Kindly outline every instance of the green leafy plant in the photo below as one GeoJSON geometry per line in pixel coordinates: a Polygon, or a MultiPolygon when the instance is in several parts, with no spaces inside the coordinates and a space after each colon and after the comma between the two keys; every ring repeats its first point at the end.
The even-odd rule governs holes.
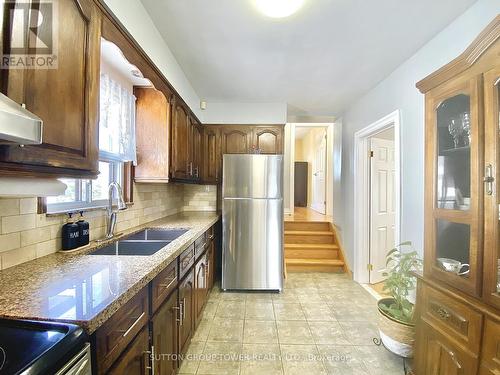
{"type": "Polygon", "coordinates": [[[413,314],[414,306],[408,299],[410,291],[414,289],[416,285],[416,279],[412,272],[422,269],[422,261],[419,257],[417,252],[413,249],[411,241],[407,241],[400,244],[389,251],[386,257],[386,271],[382,274],[387,277],[383,290],[389,293],[393,299],[393,303],[389,305],[380,303],[379,307],[390,316],[399,321],[406,323],[411,323],[413,314]]]}

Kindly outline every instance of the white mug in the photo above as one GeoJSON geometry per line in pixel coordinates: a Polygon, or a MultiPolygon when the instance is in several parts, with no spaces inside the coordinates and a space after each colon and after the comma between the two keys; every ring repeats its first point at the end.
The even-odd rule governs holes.
{"type": "Polygon", "coordinates": [[[439,265],[446,271],[448,272],[452,272],[460,276],[467,275],[470,271],[470,265],[466,263],[463,263],[463,264],[459,261],[453,259],[447,258],[438,258],[439,265]],[[468,267],[466,271],[461,271],[464,267],[468,267]]]}

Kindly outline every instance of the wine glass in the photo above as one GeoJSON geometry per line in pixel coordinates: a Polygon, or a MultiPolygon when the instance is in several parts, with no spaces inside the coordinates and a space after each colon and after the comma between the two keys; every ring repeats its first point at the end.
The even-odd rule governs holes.
{"type": "Polygon", "coordinates": [[[454,148],[457,148],[459,144],[460,137],[464,130],[461,122],[457,119],[452,119],[449,124],[448,126],[448,130],[450,134],[453,138],[454,146],[454,148]]]}
{"type": "Polygon", "coordinates": [[[471,143],[471,131],[470,118],[470,114],[467,112],[465,112],[461,114],[462,127],[465,134],[464,139],[464,145],[468,147],[471,143]]]}

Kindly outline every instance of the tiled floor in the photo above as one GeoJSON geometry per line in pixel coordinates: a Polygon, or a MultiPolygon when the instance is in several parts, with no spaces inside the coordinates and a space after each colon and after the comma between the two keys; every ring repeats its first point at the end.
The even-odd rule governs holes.
{"type": "Polygon", "coordinates": [[[262,375],[318,375],[322,374],[357,375],[365,374],[376,375],[400,375],[404,373],[402,360],[380,347],[373,344],[373,338],[378,337],[376,322],[378,315],[374,298],[359,285],[348,279],[345,275],[310,273],[306,274],[289,274],[283,294],[247,293],[224,293],[216,288],[212,291],[201,322],[192,340],[187,357],[181,368],[180,374],[220,375],[225,374],[262,375]]]}

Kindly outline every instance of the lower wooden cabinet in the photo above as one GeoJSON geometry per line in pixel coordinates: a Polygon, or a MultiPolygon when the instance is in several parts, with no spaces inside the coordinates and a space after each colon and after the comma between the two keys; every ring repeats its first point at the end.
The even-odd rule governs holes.
{"type": "Polygon", "coordinates": [[[481,368],[480,373],[481,375],[485,374],[500,375],[500,322],[487,319],[485,325],[483,336],[483,347],[481,361],[481,368]]]}
{"type": "Polygon", "coordinates": [[[135,338],[115,363],[108,373],[110,375],[121,375],[125,374],[130,375],[146,375],[150,374],[151,365],[149,346],[149,334],[146,326],[135,338]]]}
{"type": "Polygon", "coordinates": [[[423,322],[417,332],[417,346],[416,350],[417,366],[417,374],[434,375],[472,375],[477,374],[478,368],[478,358],[474,355],[457,344],[448,336],[427,323],[423,322]]]}
{"type": "Polygon", "coordinates": [[[207,272],[207,256],[206,252],[197,262],[194,269],[195,273],[195,294],[194,307],[195,313],[194,326],[197,327],[199,322],[201,318],[204,305],[205,305],[208,287],[207,272]]]}
{"type": "Polygon", "coordinates": [[[177,331],[180,309],[178,305],[178,293],[176,290],[164,303],[159,309],[152,319],[152,350],[154,357],[154,375],[171,375],[175,374],[177,367],[177,360],[178,342],[177,331]]]}
{"type": "Polygon", "coordinates": [[[214,284],[215,276],[215,242],[212,238],[212,240],[210,240],[208,244],[207,257],[207,295],[212,288],[214,284]]]}
{"type": "Polygon", "coordinates": [[[191,338],[193,329],[194,307],[195,290],[194,287],[194,271],[192,268],[179,286],[179,306],[181,310],[179,326],[179,353],[185,353],[186,350],[191,338]]]}

